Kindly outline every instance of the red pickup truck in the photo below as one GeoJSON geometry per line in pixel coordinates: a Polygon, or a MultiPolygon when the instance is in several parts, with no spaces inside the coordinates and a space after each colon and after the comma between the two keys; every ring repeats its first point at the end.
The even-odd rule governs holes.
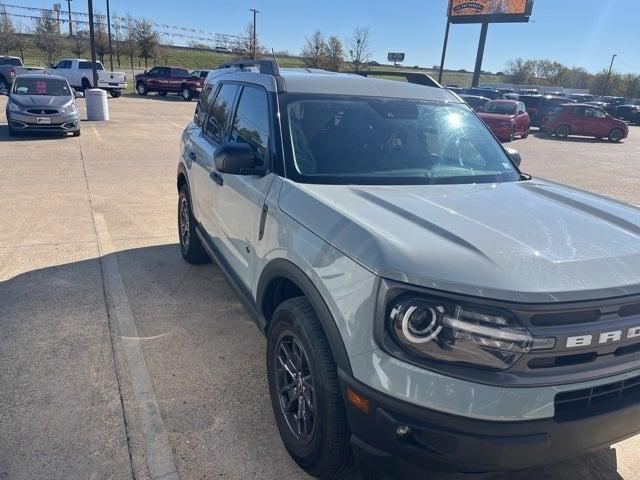
{"type": "Polygon", "coordinates": [[[164,96],[168,93],[177,93],[186,101],[199,96],[205,79],[198,76],[192,76],[187,69],[178,67],[156,66],[141,74],[135,75],[135,84],[136,92],[141,95],[146,95],[150,92],[157,92],[159,96],[164,96]]]}

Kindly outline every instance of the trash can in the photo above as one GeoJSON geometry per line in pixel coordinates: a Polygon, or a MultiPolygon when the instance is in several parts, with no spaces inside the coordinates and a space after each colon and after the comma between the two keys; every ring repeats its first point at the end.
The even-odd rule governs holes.
{"type": "Polygon", "coordinates": [[[85,91],[87,118],[90,121],[108,121],[109,119],[108,103],[107,98],[107,92],[101,89],[89,89],[85,91]]]}

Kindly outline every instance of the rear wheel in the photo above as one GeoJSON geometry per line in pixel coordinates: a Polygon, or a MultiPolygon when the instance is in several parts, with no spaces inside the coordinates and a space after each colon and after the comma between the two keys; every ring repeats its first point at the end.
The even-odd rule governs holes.
{"type": "Polygon", "coordinates": [[[119,98],[122,94],[122,92],[121,90],[117,90],[113,89],[115,90],[110,90],[110,93],[111,97],[115,98],[119,98]]]}
{"type": "Polygon", "coordinates": [[[187,187],[183,185],[180,189],[178,203],[178,226],[181,251],[183,257],[188,263],[195,264],[202,264],[209,263],[210,259],[205,250],[195,230],[196,221],[193,215],[188,192],[187,187]]]}
{"type": "Polygon", "coordinates": [[[148,91],[146,85],[142,82],[141,81],[136,84],[136,92],[141,95],[147,95],[148,91]]]}
{"type": "Polygon", "coordinates": [[[616,129],[611,130],[608,136],[609,141],[615,143],[617,143],[621,141],[624,136],[624,132],[620,129],[618,128],[614,128],[616,129]]]}
{"type": "Polygon", "coordinates": [[[192,92],[190,88],[185,86],[185,87],[182,88],[180,93],[183,100],[186,101],[190,101],[192,98],[192,92]]]}
{"type": "Polygon", "coordinates": [[[570,127],[567,125],[561,125],[556,128],[555,133],[556,137],[560,138],[564,138],[563,139],[568,137],[570,133],[570,127]]]}
{"type": "Polygon", "coordinates": [[[348,470],[352,463],[352,456],[349,441],[350,434],[337,374],[337,368],[324,332],[314,309],[305,297],[297,297],[282,302],[273,314],[267,340],[267,369],[270,397],[280,435],[286,449],[299,466],[311,475],[320,478],[335,478],[348,470]]]}

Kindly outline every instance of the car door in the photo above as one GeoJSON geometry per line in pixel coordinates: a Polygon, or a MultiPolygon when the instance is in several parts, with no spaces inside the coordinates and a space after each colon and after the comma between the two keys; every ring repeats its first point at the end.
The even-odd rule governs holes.
{"type": "Polygon", "coordinates": [[[161,67],[154,67],[149,70],[145,76],[146,83],[147,89],[152,90],[158,90],[158,79],[161,71],[161,67]]]}
{"type": "MultiPolygon", "coordinates": [[[[228,251],[230,255],[225,255],[231,266],[247,288],[251,289],[255,280],[253,276],[253,268],[256,258],[256,248],[259,237],[260,224],[266,197],[274,178],[273,172],[262,175],[239,175],[219,173],[222,178],[222,182],[215,191],[211,208],[220,211],[222,233],[226,238],[221,241],[220,248],[228,251]]],[[[240,93],[230,130],[228,142],[244,143],[251,146],[256,160],[256,167],[263,167],[268,170],[270,159],[271,135],[269,98],[265,88],[253,85],[245,85],[240,93]]]]}
{"type": "Polygon", "coordinates": [[[581,106],[577,107],[573,107],[569,108],[568,117],[568,121],[572,134],[579,135],[584,135],[590,128],[588,119],[585,113],[585,107],[581,106]]]}
{"type": "Polygon", "coordinates": [[[589,124],[589,132],[585,133],[586,135],[593,136],[608,136],[609,132],[609,123],[607,115],[603,110],[594,107],[590,107],[585,109],[585,114],[589,124]]]}
{"type": "Polygon", "coordinates": [[[518,102],[516,110],[516,123],[518,132],[524,134],[529,130],[529,126],[530,122],[528,114],[526,112],[526,108],[523,102],[518,102]]]}
{"type": "Polygon", "coordinates": [[[157,87],[158,91],[166,91],[170,90],[171,72],[171,67],[160,67],[160,71],[157,80],[157,87]]]}
{"type": "Polygon", "coordinates": [[[202,127],[194,133],[191,148],[186,154],[192,164],[192,172],[191,182],[195,191],[193,195],[194,213],[211,240],[215,243],[220,243],[216,240],[221,237],[221,225],[220,210],[212,207],[214,202],[213,197],[217,194],[221,177],[215,170],[213,162],[214,153],[220,147],[227,137],[232,112],[236,97],[240,89],[240,85],[223,83],[219,87],[211,99],[206,102],[207,111],[202,127]]]}

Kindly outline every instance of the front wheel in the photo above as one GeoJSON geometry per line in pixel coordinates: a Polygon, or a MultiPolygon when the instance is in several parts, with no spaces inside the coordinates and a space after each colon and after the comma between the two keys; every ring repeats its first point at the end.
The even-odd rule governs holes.
{"type": "Polygon", "coordinates": [[[610,142],[616,143],[620,142],[623,138],[625,133],[621,130],[623,129],[616,128],[610,131],[608,138],[610,142]]]}
{"type": "Polygon", "coordinates": [[[344,404],[338,379],[336,364],[322,327],[314,309],[305,297],[297,297],[285,301],[279,305],[273,315],[269,329],[267,343],[267,375],[272,406],[281,438],[286,449],[299,466],[311,475],[320,478],[334,478],[348,470],[353,462],[349,440],[350,436],[344,404]]]}
{"type": "Polygon", "coordinates": [[[190,101],[192,98],[192,93],[191,89],[187,87],[183,87],[180,92],[181,96],[184,101],[190,101]]]}
{"type": "Polygon", "coordinates": [[[529,128],[528,128],[526,129],[525,129],[522,135],[522,139],[526,139],[529,135],[529,128]]]}
{"type": "Polygon", "coordinates": [[[148,91],[147,87],[146,86],[143,82],[138,82],[136,85],[136,92],[141,95],[147,95],[148,91]]]}

